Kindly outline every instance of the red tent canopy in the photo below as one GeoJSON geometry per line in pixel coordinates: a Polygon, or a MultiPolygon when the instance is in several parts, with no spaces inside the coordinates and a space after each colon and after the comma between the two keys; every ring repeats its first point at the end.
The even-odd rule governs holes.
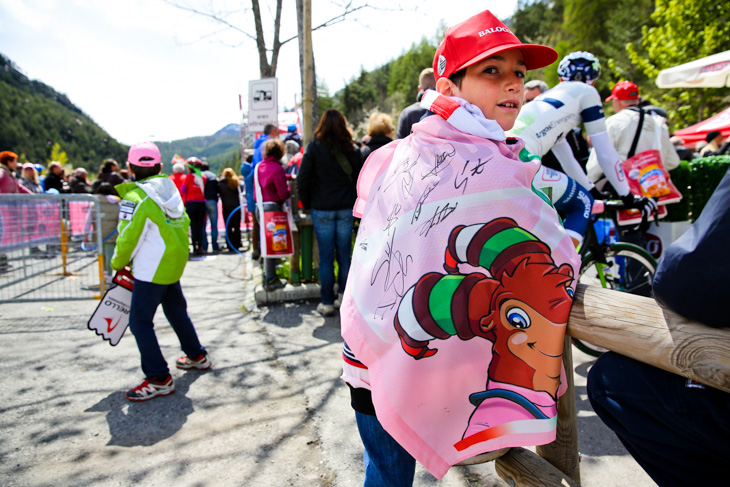
{"type": "Polygon", "coordinates": [[[697,142],[704,141],[707,133],[714,130],[720,131],[724,138],[730,137],[730,106],[727,109],[708,119],[686,128],[677,131],[673,134],[682,138],[686,147],[690,148],[694,148],[697,142]]]}

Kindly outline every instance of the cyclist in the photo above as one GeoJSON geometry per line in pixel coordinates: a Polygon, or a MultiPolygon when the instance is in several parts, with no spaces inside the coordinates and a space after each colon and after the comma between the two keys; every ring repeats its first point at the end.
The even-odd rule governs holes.
{"type": "Polygon", "coordinates": [[[546,191],[557,209],[567,215],[565,221],[566,229],[577,245],[581,241],[590,215],[594,197],[604,199],[608,196],[595,188],[574,156],[565,136],[582,122],[591,138],[600,165],[612,186],[627,207],[638,209],[650,215],[656,210],[656,203],[652,199],[635,197],[630,191],[621,164],[621,160],[608,138],[600,94],[593,85],[600,75],[600,63],[594,55],[588,52],[578,51],[569,54],[562,59],[558,67],[561,83],[536,97],[532,102],[523,106],[515,124],[509,134],[521,137],[525,142],[526,150],[540,157],[552,150],[566,174],[543,167],[534,178],[535,186],[546,191]]]}

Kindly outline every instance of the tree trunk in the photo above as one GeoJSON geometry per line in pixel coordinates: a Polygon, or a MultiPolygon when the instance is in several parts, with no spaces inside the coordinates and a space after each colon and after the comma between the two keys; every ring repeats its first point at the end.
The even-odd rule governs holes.
{"type": "Polygon", "coordinates": [[[266,78],[275,77],[277,68],[278,58],[278,54],[281,46],[280,35],[281,12],[283,0],[277,0],[275,20],[275,27],[271,63],[269,63],[261,18],[259,0],[251,0],[255,23],[257,49],[259,56],[260,78],[266,78]]]}

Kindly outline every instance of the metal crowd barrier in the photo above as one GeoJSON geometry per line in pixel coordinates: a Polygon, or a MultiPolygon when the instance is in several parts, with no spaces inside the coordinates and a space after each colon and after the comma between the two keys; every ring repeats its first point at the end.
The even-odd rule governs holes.
{"type": "Polygon", "coordinates": [[[105,283],[102,244],[100,202],[95,196],[82,194],[0,194],[0,302],[100,299],[104,292],[105,283]]]}

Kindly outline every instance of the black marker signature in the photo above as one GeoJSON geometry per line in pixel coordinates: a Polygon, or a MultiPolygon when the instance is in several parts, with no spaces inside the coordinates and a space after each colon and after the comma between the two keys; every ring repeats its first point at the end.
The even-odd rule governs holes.
{"type": "Polygon", "coordinates": [[[420,228],[419,235],[423,236],[427,236],[431,228],[437,225],[443,221],[457,209],[458,202],[451,206],[447,202],[443,208],[439,205],[436,209],[433,216],[423,224],[420,228]]]}
{"type": "Polygon", "coordinates": [[[376,307],[372,318],[383,320],[387,311],[391,310],[395,307],[397,300],[392,300],[387,302],[385,297],[376,307]]]}
{"type": "MultiPolygon", "coordinates": [[[[493,157],[491,157],[483,161],[480,157],[474,168],[471,169],[471,176],[475,176],[482,173],[487,163],[493,159],[493,157]]],[[[470,161],[467,161],[467,165],[468,163],[470,161]]]]}
{"type": "Polygon", "coordinates": [[[388,291],[392,289],[398,296],[402,297],[405,292],[405,279],[407,275],[409,262],[413,262],[412,256],[408,254],[404,255],[399,251],[394,251],[394,242],[396,231],[394,231],[390,241],[386,244],[385,255],[385,259],[378,265],[376,265],[371,275],[371,287],[375,284],[381,272],[385,270],[385,277],[383,285],[383,291],[388,291]]]}
{"type": "Polygon", "coordinates": [[[413,186],[414,178],[412,172],[407,172],[403,175],[401,187],[403,198],[407,198],[411,196],[411,191],[413,186]]]}
{"type": "Polygon", "coordinates": [[[425,174],[422,174],[421,179],[424,179],[432,175],[436,176],[450,165],[452,159],[456,153],[455,148],[450,144],[446,145],[451,148],[444,151],[444,152],[435,154],[435,158],[434,165],[433,169],[425,174]]]}
{"type": "Polygon", "coordinates": [[[454,181],[455,190],[463,187],[462,192],[463,195],[468,185],[469,177],[482,174],[487,163],[491,161],[493,157],[489,158],[482,161],[481,157],[478,160],[470,170],[470,176],[466,176],[464,175],[469,167],[472,162],[473,161],[467,160],[463,167],[461,172],[455,176],[454,181]],[[464,176],[464,177],[460,180],[459,177],[464,176]]]}
{"type": "Polygon", "coordinates": [[[391,212],[387,218],[387,222],[388,222],[386,227],[384,230],[389,232],[390,228],[397,222],[398,218],[396,215],[400,212],[401,208],[401,204],[395,204],[392,211],[391,212]]]}
{"type": "Polygon", "coordinates": [[[409,159],[411,158],[406,158],[399,162],[394,171],[393,177],[391,182],[387,186],[383,188],[383,191],[386,191],[395,183],[403,180],[398,176],[405,175],[410,182],[403,184],[405,190],[407,185],[408,190],[412,184],[413,176],[411,172],[414,167],[418,161],[420,156],[418,156],[413,160],[409,159]]]}
{"type": "Polygon", "coordinates": [[[411,224],[412,224],[419,219],[422,210],[422,206],[430,194],[435,188],[438,184],[438,180],[437,182],[430,184],[419,199],[417,204],[413,212],[413,215],[411,220],[411,224]]]}

